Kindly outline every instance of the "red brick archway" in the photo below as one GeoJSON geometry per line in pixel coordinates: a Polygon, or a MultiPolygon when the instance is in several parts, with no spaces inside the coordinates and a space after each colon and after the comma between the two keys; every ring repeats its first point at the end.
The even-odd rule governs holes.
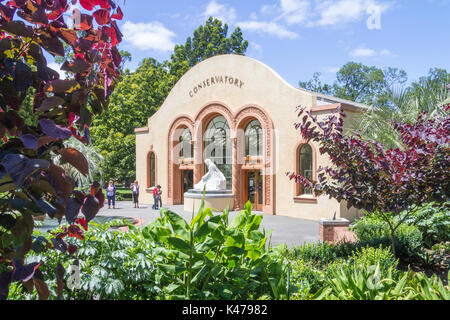
{"type": "Polygon", "coordinates": [[[181,204],[182,200],[181,179],[181,173],[182,169],[194,169],[193,164],[189,163],[185,163],[181,164],[178,160],[179,156],[176,152],[175,146],[177,145],[182,129],[189,128],[193,137],[194,135],[194,122],[189,115],[180,115],[173,123],[169,131],[168,140],[168,192],[168,204],[170,205],[181,204]]]}

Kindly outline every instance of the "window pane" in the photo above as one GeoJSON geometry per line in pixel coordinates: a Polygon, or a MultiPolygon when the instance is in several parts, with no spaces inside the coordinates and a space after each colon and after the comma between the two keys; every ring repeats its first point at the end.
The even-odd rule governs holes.
{"type": "Polygon", "coordinates": [[[182,158],[192,158],[193,156],[193,151],[192,136],[190,131],[189,128],[185,128],[180,136],[179,140],[181,148],[180,147],[180,152],[179,156],[182,158]]]}
{"type": "MultiPolygon", "coordinates": [[[[306,144],[301,148],[300,153],[300,157],[299,161],[300,167],[300,174],[305,177],[311,180],[312,180],[313,176],[313,158],[312,149],[310,145],[306,144]]],[[[300,194],[308,194],[308,195],[312,194],[312,190],[301,186],[300,189],[300,194]]]]}
{"type": "MultiPolygon", "coordinates": [[[[217,116],[207,126],[204,136],[204,159],[210,159],[215,163],[218,168],[224,175],[227,181],[227,189],[231,189],[232,183],[232,148],[230,140],[230,129],[226,119],[222,116],[217,116]]],[[[205,166],[205,172],[207,169],[205,166]]]]}
{"type": "Polygon", "coordinates": [[[154,187],[156,185],[155,176],[155,157],[154,153],[151,153],[150,158],[150,165],[149,163],[150,170],[149,175],[150,173],[150,186],[148,187],[154,187]]]}
{"type": "Polygon", "coordinates": [[[249,123],[246,129],[245,134],[245,148],[247,156],[262,156],[262,128],[260,123],[258,120],[254,120],[249,123]]]}

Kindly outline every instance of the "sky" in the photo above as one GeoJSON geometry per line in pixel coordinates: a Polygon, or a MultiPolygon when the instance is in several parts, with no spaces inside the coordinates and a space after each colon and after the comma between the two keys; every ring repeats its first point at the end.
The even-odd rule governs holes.
{"type": "Polygon", "coordinates": [[[450,70],[450,0],[257,0],[212,0],[208,1],[188,0],[118,0],[124,13],[124,19],[118,24],[125,38],[118,49],[130,51],[133,61],[125,66],[134,71],[145,57],[152,57],[160,61],[169,59],[175,45],[184,44],[188,36],[192,36],[193,32],[211,16],[221,19],[229,25],[229,35],[237,26],[242,29],[244,39],[250,41],[246,55],[262,62],[273,69],[290,84],[297,87],[299,80],[310,80],[314,72],[322,72],[322,82],[331,83],[336,79],[336,71],[346,63],[350,61],[360,62],[367,65],[381,67],[395,67],[403,69],[408,73],[409,82],[417,80],[421,76],[427,75],[430,68],[438,67],[450,70]]]}

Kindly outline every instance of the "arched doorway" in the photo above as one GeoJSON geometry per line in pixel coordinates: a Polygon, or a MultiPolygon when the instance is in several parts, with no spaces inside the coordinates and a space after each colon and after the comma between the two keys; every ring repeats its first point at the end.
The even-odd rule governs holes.
{"type": "Polygon", "coordinates": [[[236,166],[236,171],[238,172],[240,184],[239,189],[239,193],[240,207],[244,206],[247,201],[250,201],[254,210],[261,211],[272,214],[275,212],[275,199],[274,195],[275,177],[275,168],[273,148],[273,124],[270,118],[263,109],[254,105],[243,107],[236,115],[236,129],[238,157],[238,162],[236,166]]]}
{"type": "Polygon", "coordinates": [[[180,116],[173,124],[169,133],[169,149],[168,184],[168,204],[171,205],[184,204],[184,193],[193,188],[194,182],[194,149],[192,135],[194,127],[193,121],[187,116],[180,116]]]}
{"type": "Polygon", "coordinates": [[[231,190],[232,186],[232,147],[230,139],[230,127],[224,116],[219,115],[212,118],[205,129],[203,141],[204,145],[203,150],[203,160],[209,159],[213,161],[221,172],[224,174],[227,182],[227,189],[231,190]]]}

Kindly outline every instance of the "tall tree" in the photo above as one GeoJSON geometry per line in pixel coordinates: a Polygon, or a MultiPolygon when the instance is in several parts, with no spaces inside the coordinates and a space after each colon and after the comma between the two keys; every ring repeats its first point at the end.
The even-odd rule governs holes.
{"type": "Polygon", "coordinates": [[[102,165],[103,172],[106,179],[115,178],[131,180],[135,177],[135,140],[134,129],[146,125],[149,117],[154,114],[164,101],[171,89],[173,81],[167,70],[167,63],[159,63],[154,59],[150,58],[144,60],[134,73],[122,75],[122,80],[111,97],[111,102],[107,110],[95,120],[91,131],[93,143],[101,152],[104,158],[102,165]]]}
{"type": "Polygon", "coordinates": [[[299,82],[299,87],[302,88],[313,91],[318,93],[327,94],[329,95],[333,93],[333,86],[331,85],[326,84],[322,83],[321,79],[320,79],[322,75],[320,72],[315,72],[312,79],[306,82],[302,81],[299,82]]]}
{"type": "Polygon", "coordinates": [[[421,112],[427,112],[427,117],[434,117],[443,110],[440,106],[447,103],[445,100],[449,97],[447,85],[450,81],[450,74],[444,69],[430,69],[428,76],[422,77],[417,81],[412,83],[409,87],[402,89],[390,89],[378,100],[383,102],[376,108],[366,112],[362,115],[358,124],[357,129],[365,139],[373,139],[378,141],[388,148],[397,148],[404,149],[404,144],[398,131],[394,129],[393,122],[413,123],[421,112]]]}
{"type": "Polygon", "coordinates": [[[227,37],[228,33],[228,25],[221,22],[220,20],[210,17],[205,24],[200,26],[195,30],[192,38],[188,37],[184,45],[177,45],[171,57],[170,68],[171,74],[175,76],[175,82],[187,71],[198,63],[206,59],[217,55],[228,54],[233,54],[244,55],[248,47],[248,41],[244,40],[241,30],[239,27],[234,30],[230,37],[227,37]]]}
{"type": "Polygon", "coordinates": [[[405,146],[404,150],[394,149],[387,149],[377,141],[365,142],[360,135],[344,136],[344,121],[345,113],[341,107],[339,113],[320,120],[304,108],[299,109],[300,122],[295,124],[295,128],[299,130],[304,140],[317,142],[320,147],[320,153],[328,156],[333,165],[318,169],[318,181],[313,181],[301,175],[288,173],[289,177],[314,192],[317,196],[326,195],[339,201],[346,201],[348,206],[372,212],[386,221],[390,228],[393,254],[396,255],[394,233],[413,211],[413,206],[435,201],[446,202],[450,196],[449,171],[450,115],[448,106],[442,106],[442,115],[433,119],[420,114],[414,123],[394,123],[394,129],[398,131],[405,146]],[[404,210],[406,214],[397,221],[392,220],[390,216],[400,216],[404,210]]]}
{"type": "MultiPolygon", "coordinates": [[[[105,179],[118,178],[122,180],[132,180],[135,176],[135,128],[146,126],[148,119],[158,110],[173,87],[183,74],[198,63],[215,55],[228,54],[244,54],[248,46],[248,42],[244,40],[240,29],[236,28],[229,38],[228,35],[228,26],[217,19],[209,18],[206,23],[195,30],[193,36],[188,38],[185,44],[176,46],[170,60],[162,63],[151,58],[145,59],[134,73],[122,72],[121,81],[111,97],[111,102],[107,111],[95,121],[92,130],[92,138],[97,148],[102,151],[104,159],[102,166],[105,179]]],[[[120,52],[125,61],[128,56],[126,52],[120,52]]]]}
{"type": "Polygon", "coordinates": [[[352,62],[347,62],[337,73],[335,82],[331,85],[322,83],[320,79],[321,73],[314,73],[313,78],[306,82],[300,81],[299,86],[306,89],[321,93],[332,95],[340,98],[362,103],[373,105],[381,105],[386,102],[386,95],[390,88],[395,87],[401,87],[407,82],[407,76],[405,71],[395,68],[389,68],[381,69],[374,66],[367,66],[360,63],[352,62]]]}

